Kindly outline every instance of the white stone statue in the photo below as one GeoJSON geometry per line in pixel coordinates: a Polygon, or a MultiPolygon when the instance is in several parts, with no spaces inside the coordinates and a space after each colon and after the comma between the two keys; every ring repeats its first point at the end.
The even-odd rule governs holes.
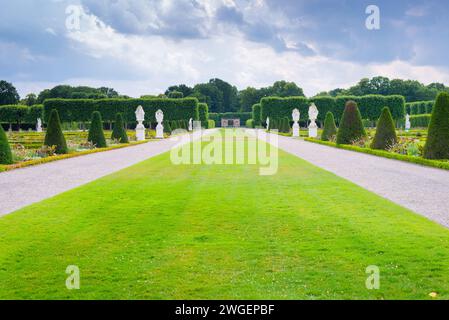
{"type": "Polygon", "coordinates": [[[41,132],[43,131],[42,128],[42,122],[41,118],[38,118],[37,121],[36,130],[37,132],[41,132]]]}
{"type": "Polygon", "coordinates": [[[270,120],[268,116],[266,120],[267,128],[265,129],[269,130],[270,128],[270,120]]]}
{"type": "Polygon", "coordinates": [[[135,113],[138,124],[136,128],[136,137],[137,141],[144,141],[145,139],[145,128],[143,124],[143,122],[145,118],[145,113],[142,106],[138,106],[138,107],[135,113]]]}
{"type": "Polygon", "coordinates": [[[406,132],[409,132],[411,128],[411,126],[410,115],[408,114],[406,114],[406,119],[405,128],[406,132]]]}
{"type": "Polygon", "coordinates": [[[292,113],[292,117],[294,122],[293,127],[293,137],[299,137],[300,135],[300,128],[298,123],[300,119],[300,113],[298,109],[294,109],[292,113]]]}
{"type": "Polygon", "coordinates": [[[188,129],[189,131],[193,131],[193,120],[191,117],[189,120],[189,125],[188,129]]]}
{"type": "Polygon", "coordinates": [[[309,127],[309,137],[314,138],[316,138],[318,135],[318,127],[316,123],[316,122],[319,112],[315,104],[313,102],[309,109],[308,113],[310,122],[308,129],[309,127]]]}
{"type": "Polygon", "coordinates": [[[156,138],[158,139],[162,139],[164,138],[164,134],[163,132],[164,128],[162,124],[164,117],[162,110],[158,110],[155,115],[158,124],[156,128],[156,138]]]}

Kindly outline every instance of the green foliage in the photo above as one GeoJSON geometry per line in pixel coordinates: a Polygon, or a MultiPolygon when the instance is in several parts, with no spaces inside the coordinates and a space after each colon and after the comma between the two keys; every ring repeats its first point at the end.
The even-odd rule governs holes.
{"type": "Polygon", "coordinates": [[[184,98],[184,94],[182,92],[176,91],[171,91],[170,93],[169,91],[168,98],[175,99],[180,99],[184,98]]]}
{"type": "Polygon", "coordinates": [[[170,126],[170,121],[163,121],[164,131],[166,133],[171,133],[172,131],[171,124],[170,126]]]}
{"type": "Polygon", "coordinates": [[[22,105],[3,105],[5,106],[0,106],[0,122],[7,123],[15,123],[20,124],[24,122],[26,116],[30,109],[29,107],[22,105]]]}
{"type": "Polygon", "coordinates": [[[113,131],[110,139],[117,140],[121,143],[129,143],[129,141],[124,125],[123,117],[121,113],[117,113],[113,131]]]}
{"type": "Polygon", "coordinates": [[[262,104],[258,103],[252,106],[252,118],[254,121],[254,126],[261,126],[262,122],[261,105],[262,104]]]}
{"type": "Polygon", "coordinates": [[[271,122],[272,120],[281,119],[286,117],[290,119],[292,114],[292,110],[296,108],[301,112],[301,116],[307,114],[309,105],[307,98],[303,97],[290,97],[288,98],[272,97],[261,98],[261,116],[264,122],[269,116],[271,122]]]}
{"type": "Polygon", "coordinates": [[[167,120],[193,119],[198,121],[198,100],[194,98],[175,99],[159,98],[154,99],[102,99],[98,100],[90,99],[49,99],[44,101],[44,114],[47,119],[49,112],[53,109],[59,110],[62,122],[88,122],[93,112],[98,110],[102,115],[104,121],[114,121],[116,113],[122,113],[125,122],[136,122],[135,111],[140,104],[145,112],[145,121],[153,123],[156,122],[155,116],[156,110],[161,109],[164,113],[164,118],[167,120]]]}
{"type": "Polygon", "coordinates": [[[285,117],[279,120],[278,125],[279,132],[284,133],[290,133],[291,127],[290,128],[290,123],[289,119],[285,117]]]}
{"type": "Polygon", "coordinates": [[[366,136],[366,133],[362,122],[361,115],[356,102],[352,101],[347,101],[344,112],[342,118],[340,122],[340,126],[337,135],[337,144],[350,144],[354,141],[366,136]]]}
{"type": "Polygon", "coordinates": [[[208,127],[208,129],[212,129],[216,127],[216,125],[214,120],[210,120],[209,118],[208,123],[207,129],[208,127]]]}
{"type": "Polygon", "coordinates": [[[246,121],[245,126],[248,128],[255,128],[254,122],[255,123],[253,119],[250,119],[246,121]]]}
{"type": "Polygon", "coordinates": [[[100,112],[96,111],[94,111],[92,115],[92,118],[89,130],[88,141],[95,145],[98,148],[106,148],[107,146],[105,136],[104,137],[103,125],[100,112]]]}
{"type": "Polygon", "coordinates": [[[49,116],[47,129],[45,138],[44,145],[50,147],[55,145],[55,152],[58,154],[67,154],[68,152],[67,144],[64,135],[62,131],[59,115],[57,110],[52,110],[49,116]]]}
{"type": "Polygon", "coordinates": [[[118,98],[119,94],[113,89],[104,87],[100,88],[93,88],[85,86],[74,87],[67,85],[59,85],[51,89],[47,89],[43,91],[38,95],[37,102],[42,103],[47,99],[97,99],[114,98],[118,98]]]}
{"type": "Polygon", "coordinates": [[[10,105],[17,104],[19,101],[20,97],[15,87],[10,83],[6,81],[1,80],[0,83],[0,105],[10,105]]]}
{"type": "Polygon", "coordinates": [[[442,91],[438,96],[434,106],[430,124],[428,131],[428,136],[424,151],[424,158],[431,159],[449,159],[449,94],[442,91]]]}
{"type": "Polygon", "coordinates": [[[204,103],[199,103],[198,105],[199,117],[199,121],[201,121],[201,124],[202,126],[207,128],[209,117],[209,112],[208,105],[204,103]]]}
{"type": "Polygon", "coordinates": [[[0,164],[8,165],[13,163],[13,159],[8,139],[4,130],[2,126],[0,124],[0,164]]]}
{"type": "Polygon", "coordinates": [[[419,115],[414,115],[410,116],[411,127],[414,128],[428,128],[431,118],[431,114],[423,114],[419,115]]]}
{"type": "Polygon", "coordinates": [[[377,123],[376,132],[375,136],[372,142],[371,149],[386,150],[393,145],[398,142],[395,125],[392,116],[388,107],[385,107],[383,110],[381,115],[377,123]]]}
{"type": "Polygon", "coordinates": [[[330,138],[336,136],[337,132],[337,128],[336,126],[334,117],[332,112],[328,111],[330,112],[327,112],[325,120],[324,127],[321,138],[322,141],[329,141],[330,138]]]}

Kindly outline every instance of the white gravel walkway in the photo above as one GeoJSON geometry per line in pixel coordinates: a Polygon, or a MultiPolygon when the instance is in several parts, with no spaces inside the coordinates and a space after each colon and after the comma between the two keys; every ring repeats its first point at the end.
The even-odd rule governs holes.
{"type": "Polygon", "coordinates": [[[360,186],[449,228],[449,171],[417,165],[405,162],[335,148],[316,144],[288,137],[278,136],[279,148],[303,159],[317,166],[355,183],[360,186]]]}
{"type": "MultiPolygon", "coordinates": [[[[26,206],[43,200],[87,183],[168,151],[177,142],[170,139],[151,141],[145,144],[114,150],[97,153],[49,163],[0,173],[0,217],[26,206]]],[[[204,131],[204,134],[210,134],[214,129],[204,131]]]]}

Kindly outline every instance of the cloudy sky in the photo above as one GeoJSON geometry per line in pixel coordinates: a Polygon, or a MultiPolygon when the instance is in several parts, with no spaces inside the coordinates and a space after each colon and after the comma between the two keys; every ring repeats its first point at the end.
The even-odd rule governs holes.
{"type": "Polygon", "coordinates": [[[14,83],[21,96],[60,84],[103,86],[115,87],[120,93],[136,96],[163,92],[170,85],[183,83],[191,85],[217,77],[227,81],[242,89],[248,86],[261,87],[279,80],[295,81],[309,96],[321,91],[353,85],[361,78],[382,75],[394,78],[415,79],[425,83],[442,82],[449,84],[449,27],[447,20],[449,9],[448,0],[401,0],[145,0],[0,0],[0,78],[14,83]],[[380,30],[368,30],[364,24],[368,16],[365,11],[371,3],[380,8],[380,30]]]}

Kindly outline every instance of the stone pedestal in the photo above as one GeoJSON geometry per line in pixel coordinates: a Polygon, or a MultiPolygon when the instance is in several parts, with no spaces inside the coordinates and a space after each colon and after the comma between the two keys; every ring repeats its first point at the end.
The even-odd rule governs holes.
{"type": "Polygon", "coordinates": [[[295,123],[293,126],[293,137],[300,137],[300,128],[298,123],[295,123]]]}
{"type": "Polygon", "coordinates": [[[156,128],[156,138],[159,139],[163,139],[164,137],[164,128],[162,124],[158,124],[156,128]]]}
{"type": "Polygon", "coordinates": [[[143,124],[138,124],[136,128],[136,140],[139,141],[144,141],[145,139],[145,128],[143,124]]]}
{"type": "Polygon", "coordinates": [[[317,138],[318,134],[318,128],[316,124],[314,123],[309,126],[309,137],[312,138],[317,138]]]}

